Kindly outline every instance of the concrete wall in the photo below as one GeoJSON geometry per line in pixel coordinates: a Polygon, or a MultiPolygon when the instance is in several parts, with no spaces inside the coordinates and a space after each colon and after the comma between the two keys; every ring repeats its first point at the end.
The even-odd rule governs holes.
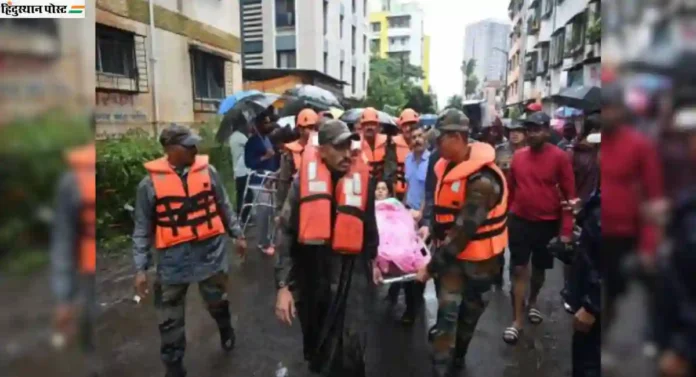
{"type": "MultiPolygon", "coordinates": [[[[18,118],[31,117],[56,108],[61,109],[72,115],[87,115],[94,100],[94,76],[83,74],[94,67],[94,14],[88,11],[84,19],[57,20],[58,36],[54,37],[32,30],[21,30],[14,28],[0,28],[0,98],[0,125],[10,123],[18,118]]],[[[94,8],[94,0],[88,0],[85,4],[89,10],[94,8]]]]}
{"type": "Polygon", "coordinates": [[[209,104],[202,106],[194,101],[189,48],[194,47],[224,58],[225,93],[229,94],[242,89],[241,60],[241,47],[239,37],[239,5],[237,0],[201,0],[193,2],[170,0],[157,0],[155,11],[155,52],[150,51],[149,15],[146,2],[141,0],[98,0],[95,22],[134,33],[143,39],[147,52],[147,66],[138,68],[147,70],[147,87],[136,93],[112,90],[96,87],[95,107],[98,125],[98,137],[125,132],[133,128],[139,128],[155,134],[158,126],[174,122],[192,125],[200,124],[215,116],[217,106],[209,104]],[[156,81],[157,102],[159,106],[159,120],[155,118],[153,85],[156,81]],[[156,64],[149,59],[155,56],[156,64]],[[212,22],[214,26],[203,22],[212,22]]]}

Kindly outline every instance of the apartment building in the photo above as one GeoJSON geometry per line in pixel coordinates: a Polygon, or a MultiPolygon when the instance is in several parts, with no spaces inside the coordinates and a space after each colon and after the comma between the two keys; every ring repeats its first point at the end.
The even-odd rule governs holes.
{"type": "Polygon", "coordinates": [[[174,122],[193,125],[205,122],[215,115],[222,99],[242,88],[241,61],[241,41],[239,37],[239,0],[199,0],[190,2],[178,0],[152,0],[153,13],[151,18],[147,0],[98,0],[96,11],[95,76],[96,98],[96,116],[99,134],[120,134],[131,128],[140,128],[154,133],[158,132],[157,126],[174,122]]]}
{"type": "MultiPolygon", "coordinates": [[[[509,49],[509,36],[511,28],[509,22],[491,19],[486,19],[481,21],[467,25],[465,29],[464,42],[463,59],[467,61],[474,59],[476,63],[474,74],[478,79],[480,84],[479,88],[483,88],[484,83],[491,80],[503,80],[507,69],[507,52],[509,49]]],[[[467,78],[463,76],[462,95],[465,96],[465,83],[467,78]]]]}
{"type": "Polygon", "coordinates": [[[92,36],[94,32],[94,23],[88,12],[84,23],[69,19],[34,19],[12,18],[0,19],[0,59],[2,63],[2,73],[0,82],[0,126],[10,123],[18,119],[27,119],[52,110],[58,109],[72,115],[87,115],[94,102],[94,82],[92,78],[83,74],[93,65],[92,36]]]}
{"type": "Polygon", "coordinates": [[[511,0],[508,9],[508,14],[512,22],[512,26],[509,35],[509,49],[507,59],[507,68],[508,72],[506,82],[505,106],[510,106],[520,103],[523,99],[523,66],[526,44],[526,28],[523,21],[526,17],[528,0],[511,0]]]}
{"type": "Polygon", "coordinates": [[[527,102],[542,102],[547,110],[552,110],[556,107],[551,98],[568,87],[584,85],[589,86],[599,86],[601,66],[601,0],[527,0],[525,6],[527,13],[520,22],[526,32],[524,52],[520,54],[524,61],[521,67],[522,91],[514,98],[508,98],[508,105],[527,102]]]}
{"type": "Polygon", "coordinates": [[[370,51],[377,56],[384,58],[390,57],[403,60],[411,65],[419,67],[423,70],[424,78],[418,82],[425,93],[430,93],[430,37],[424,34],[424,13],[418,2],[409,2],[383,1],[380,7],[370,14],[370,51]]]}
{"type": "Polygon", "coordinates": [[[365,96],[369,71],[369,56],[367,34],[367,0],[240,0],[241,14],[241,27],[243,43],[243,62],[245,68],[291,68],[315,70],[348,83],[344,88],[345,97],[361,98],[365,96]]]}

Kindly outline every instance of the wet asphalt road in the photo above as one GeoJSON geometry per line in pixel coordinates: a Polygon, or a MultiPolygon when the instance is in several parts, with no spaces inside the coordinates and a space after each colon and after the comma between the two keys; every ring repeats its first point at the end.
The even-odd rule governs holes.
{"type": "MultiPolygon", "coordinates": [[[[188,296],[186,325],[188,346],[185,361],[190,374],[194,376],[274,376],[280,364],[286,367],[292,377],[310,376],[303,362],[299,323],[287,329],[275,320],[274,311],[273,260],[252,249],[243,264],[234,256],[229,290],[233,311],[233,320],[237,333],[237,348],[229,357],[220,350],[216,327],[208,315],[196,290],[192,288],[188,296]]],[[[561,270],[551,271],[546,288],[540,300],[540,308],[547,316],[541,326],[528,325],[520,342],[514,348],[501,341],[502,330],[511,320],[509,297],[506,292],[493,292],[489,307],[481,320],[467,358],[468,371],[461,376],[489,377],[536,376],[560,377],[570,375],[570,317],[561,309],[558,294],[561,284],[561,270]]],[[[159,342],[154,309],[149,301],[136,305],[128,300],[108,305],[100,317],[98,331],[98,351],[106,361],[103,377],[140,376],[154,376],[164,374],[158,356],[159,342]]],[[[424,318],[422,314],[418,323],[411,328],[402,327],[394,319],[402,305],[398,305],[394,313],[384,307],[378,321],[378,339],[389,346],[381,348],[379,357],[381,367],[378,375],[388,377],[421,377],[429,375],[424,318]]],[[[104,288],[101,301],[118,298],[109,294],[104,288]]],[[[117,293],[123,289],[111,286],[117,293]]],[[[123,283],[131,284],[126,278],[123,283]]]]}
{"type": "MultiPolygon", "coordinates": [[[[290,377],[309,377],[303,362],[299,323],[289,328],[280,325],[273,315],[274,295],[272,260],[251,248],[245,263],[233,257],[229,289],[233,312],[233,321],[237,331],[237,346],[232,354],[226,356],[220,349],[216,326],[205,310],[196,288],[192,287],[188,294],[186,323],[188,343],[185,362],[191,377],[250,377],[255,376],[274,377],[280,364],[288,369],[290,377]]],[[[475,377],[555,377],[570,376],[570,362],[571,316],[563,311],[557,294],[561,287],[562,271],[558,265],[555,270],[550,271],[539,301],[539,308],[545,315],[544,323],[535,327],[527,323],[520,342],[515,346],[507,346],[501,339],[502,330],[511,322],[511,311],[507,292],[494,291],[489,305],[479,324],[467,358],[467,370],[460,376],[475,377]]],[[[103,377],[138,377],[163,376],[164,372],[159,360],[159,340],[154,309],[150,298],[137,305],[131,300],[132,268],[128,257],[100,261],[99,288],[101,313],[97,324],[97,347],[101,362],[103,377]]],[[[3,307],[0,324],[4,340],[0,352],[0,377],[75,376],[79,364],[71,363],[73,353],[57,353],[48,346],[50,318],[50,299],[47,276],[44,274],[0,291],[3,307]]],[[[427,377],[429,372],[423,318],[412,328],[405,328],[393,321],[396,313],[389,313],[385,307],[377,320],[378,338],[392,346],[382,348],[379,355],[382,368],[376,375],[388,377],[427,377]]],[[[615,353],[622,361],[616,377],[654,377],[650,369],[650,362],[639,358],[642,303],[640,293],[633,290],[622,306],[619,322],[610,335],[615,353]]]]}

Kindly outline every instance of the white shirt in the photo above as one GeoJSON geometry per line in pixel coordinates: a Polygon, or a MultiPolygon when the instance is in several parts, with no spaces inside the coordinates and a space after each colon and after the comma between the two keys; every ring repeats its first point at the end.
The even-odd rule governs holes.
{"type": "Polygon", "coordinates": [[[251,171],[246,167],[244,159],[244,154],[245,146],[248,140],[247,136],[241,132],[235,130],[229,139],[229,144],[231,152],[233,164],[234,164],[234,174],[236,178],[247,176],[251,171]]]}

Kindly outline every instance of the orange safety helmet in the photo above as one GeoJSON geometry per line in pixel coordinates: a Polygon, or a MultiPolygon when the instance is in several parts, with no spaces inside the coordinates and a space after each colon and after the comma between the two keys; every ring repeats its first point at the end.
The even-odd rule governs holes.
{"type": "Polygon", "coordinates": [[[318,114],[313,110],[309,108],[305,108],[297,115],[296,124],[297,127],[313,127],[317,125],[319,118],[318,114]]]}
{"type": "Polygon", "coordinates": [[[379,123],[379,114],[375,108],[371,107],[366,107],[363,111],[360,118],[360,124],[371,123],[379,123]]]}
{"type": "Polygon", "coordinates": [[[413,109],[409,108],[402,110],[400,117],[398,118],[398,122],[399,126],[404,126],[404,124],[413,123],[418,123],[419,121],[419,115],[413,109]]]}

